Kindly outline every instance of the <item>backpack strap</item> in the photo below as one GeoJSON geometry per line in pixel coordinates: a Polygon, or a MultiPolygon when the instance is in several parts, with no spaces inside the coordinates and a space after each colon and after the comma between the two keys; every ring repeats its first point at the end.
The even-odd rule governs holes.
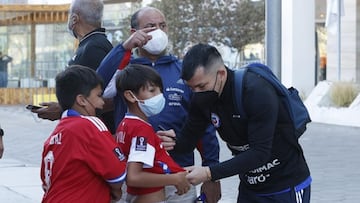
{"type": "Polygon", "coordinates": [[[263,64],[259,63],[252,63],[248,65],[249,70],[259,75],[269,82],[275,89],[279,95],[283,95],[284,96],[288,94],[288,90],[275,75],[269,67],[263,64]]]}
{"type": "Polygon", "coordinates": [[[245,68],[241,68],[234,71],[234,90],[233,94],[235,99],[235,108],[242,118],[246,118],[247,117],[243,107],[242,101],[243,85],[243,80],[245,73],[247,70],[246,66],[245,68]]]}

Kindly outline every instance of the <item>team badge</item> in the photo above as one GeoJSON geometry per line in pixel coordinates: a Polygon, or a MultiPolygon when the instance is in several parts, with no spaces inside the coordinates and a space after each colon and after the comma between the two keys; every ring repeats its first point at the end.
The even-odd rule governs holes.
{"type": "Polygon", "coordinates": [[[220,119],[218,115],[214,113],[211,113],[211,121],[214,127],[219,128],[220,126],[220,119]]]}
{"type": "Polygon", "coordinates": [[[113,151],[120,161],[124,161],[126,157],[125,157],[124,153],[122,153],[121,149],[119,147],[115,147],[113,151]]]}
{"type": "Polygon", "coordinates": [[[136,137],[136,142],[135,151],[146,151],[147,149],[147,138],[141,136],[137,136],[139,137],[136,137]]]}

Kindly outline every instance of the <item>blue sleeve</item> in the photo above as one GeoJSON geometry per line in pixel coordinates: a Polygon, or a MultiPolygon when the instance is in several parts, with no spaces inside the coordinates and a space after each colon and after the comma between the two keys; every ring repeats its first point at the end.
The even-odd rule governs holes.
{"type": "Polygon", "coordinates": [[[208,166],[213,165],[219,163],[219,159],[220,149],[218,139],[216,135],[215,127],[213,125],[209,125],[204,135],[199,141],[196,147],[200,154],[202,159],[202,165],[204,166],[208,166]]]}
{"type": "Polygon", "coordinates": [[[180,132],[175,146],[174,151],[178,153],[185,153],[193,151],[196,148],[199,152],[201,156],[203,166],[210,166],[219,163],[219,159],[220,149],[218,139],[217,139],[215,127],[210,123],[208,119],[201,111],[199,107],[194,104],[190,105],[189,114],[187,119],[183,127],[180,132]]]}
{"type": "Polygon", "coordinates": [[[119,44],[110,51],[102,61],[97,70],[97,72],[102,78],[104,82],[104,88],[107,86],[117,69],[125,67],[129,62],[131,54],[131,51],[125,50],[121,43],[119,44]]]}

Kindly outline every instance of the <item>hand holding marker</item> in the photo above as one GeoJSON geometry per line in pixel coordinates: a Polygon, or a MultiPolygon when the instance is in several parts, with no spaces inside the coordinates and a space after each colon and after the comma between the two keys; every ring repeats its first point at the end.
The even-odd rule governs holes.
{"type": "MultiPolygon", "coordinates": [[[[167,131],[162,125],[158,125],[158,128],[163,131],[167,131]]],[[[176,141],[176,137],[175,137],[164,135],[174,140],[175,141],[176,141]]]]}

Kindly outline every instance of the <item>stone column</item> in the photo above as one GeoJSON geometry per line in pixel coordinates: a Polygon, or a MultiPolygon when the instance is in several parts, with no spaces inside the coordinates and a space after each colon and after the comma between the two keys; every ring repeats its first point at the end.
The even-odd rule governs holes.
{"type": "Polygon", "coordinates": [[[293,86],[297,88],[302,96],[306,97],[312,90],[315,84],[315,9],[315,5],[314,0],[302,0],[300,1],[296,0],[292,1],[284,0],[282,3],[282,55],[281,59],[282,67],[282,82],[287,86],[293,86]]]}

